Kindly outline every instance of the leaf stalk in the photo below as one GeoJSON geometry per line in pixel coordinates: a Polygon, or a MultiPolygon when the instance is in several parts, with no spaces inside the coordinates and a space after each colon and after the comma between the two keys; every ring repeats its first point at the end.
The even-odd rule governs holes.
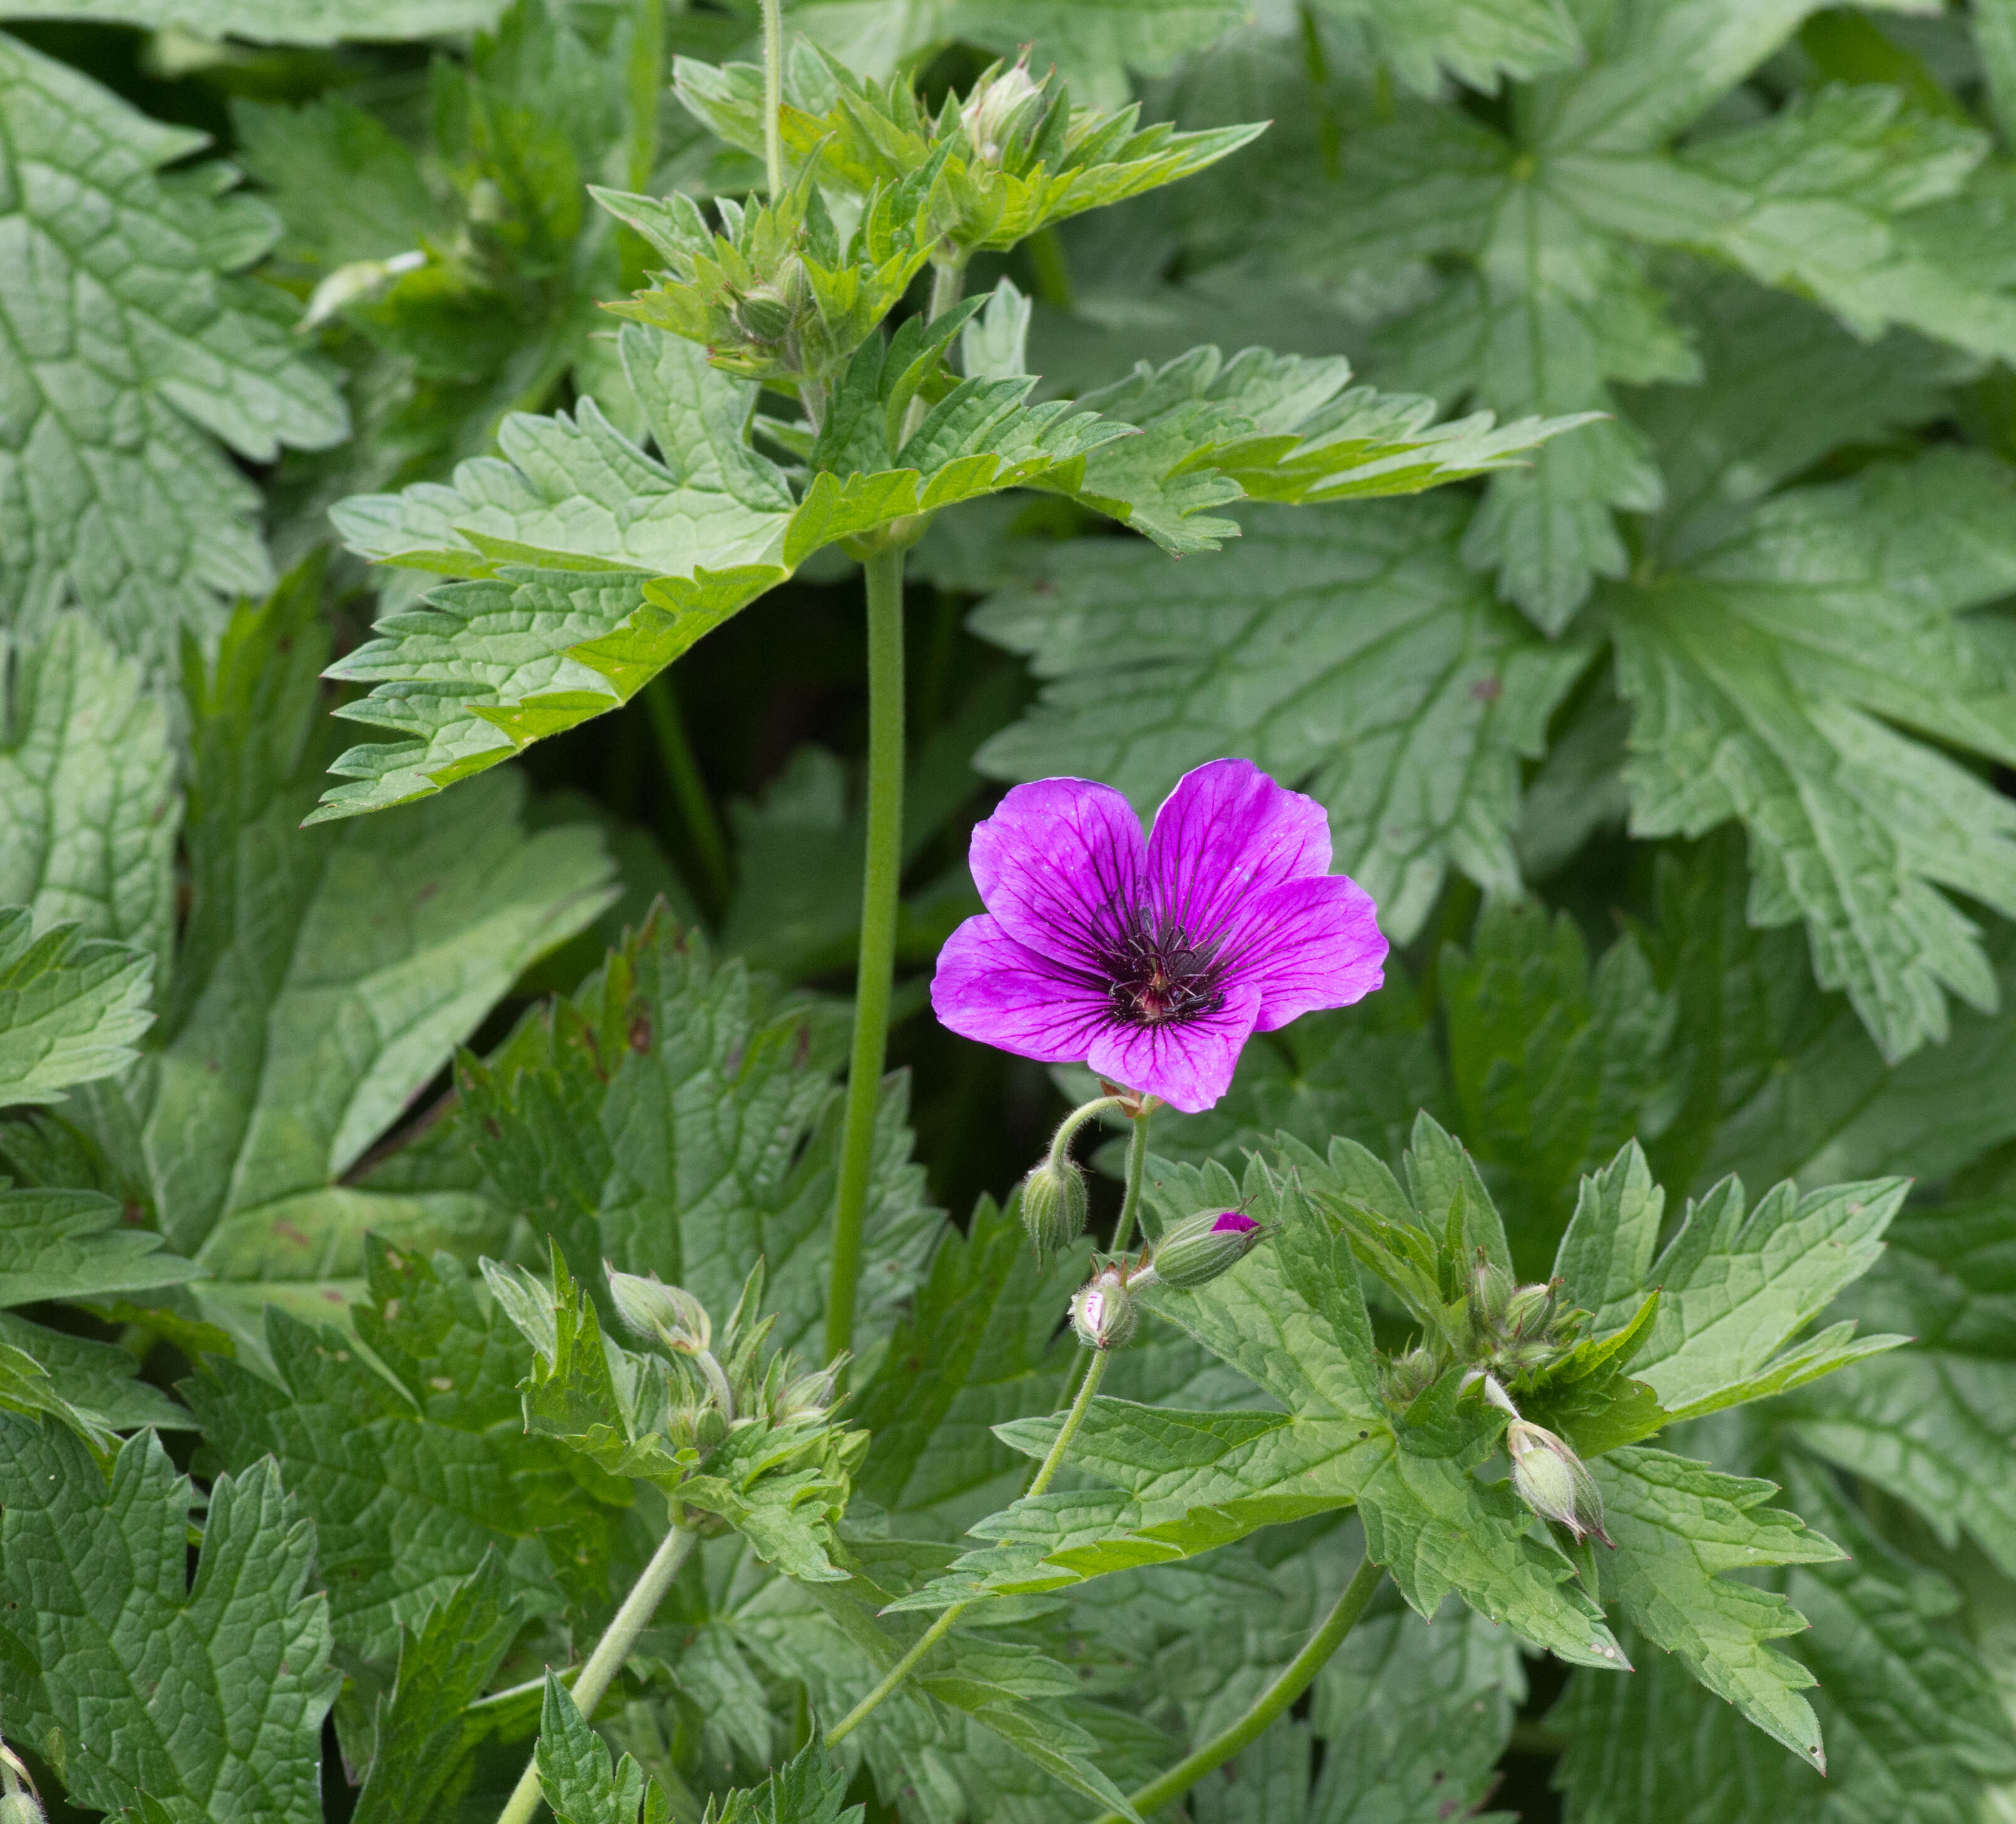
{"type": "MultiPolygon", "coordinates": [[[[584,1721],[589,1720],[639,1635],[651,1619],[697,1541],[696,1530],[675,1523],[667,1533],[572,1685],[571,1694],[584,1721]]],[[[530,1824],[543,1799],[535,1750],[516,1788],[499,1817],[498,1824],[530,1824]]]]}
{"type": "MultiPolygon", "coordinates": [[[[1129,1801],[1136,1811],[1145,1815],[1180,1797],[1255,1741],[1298,1699],[1361,1617],[1384,1572],[1367,1555],[1322,1624],[1276,1680],[1237,1721],[1134,1794],[1129,1801]]],[[[1126,1824],[1121,1814],[1108,1811],[1096,1824],[1126,1824]]]]}

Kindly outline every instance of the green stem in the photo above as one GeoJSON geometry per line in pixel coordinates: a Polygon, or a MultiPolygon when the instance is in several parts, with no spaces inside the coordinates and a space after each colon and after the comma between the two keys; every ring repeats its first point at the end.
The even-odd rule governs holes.
{"type": "Polygon", "coordinates": [[[853,1043],[844,1110],[825,1340],[825,1356],[828,1361],[851,1347],[862,1239],[889,1018],[901,876],[904,759],[903,552],[898,548],[883,549],[866,560],[869,715],[866,851],[853,1043]]]}
{"type": "Polygon", "coordinates": [[[1128,1157],[1122,1207],[1116,1225],[1111,1252],[1117,1256],[1125,1252],[1133,1236],[1145,1175],[1148,1128],[1152,1107],[1145,1104],[1133,1121],[1128,1157]]]}
{"type": "Polygon", "coordinates": [[[659,99],[664,72],[666,0],[635,0],[633,31],[626,74],[630,117],[626,150],[627,183],[632,192],[644,192],[650,182],[657,162],[659,144],[659,99]]]}
{"type": "Polygon", "coordinates": [[[772,199],[780,195],[784,185],[781,128],[783,41],[780,0],[761,0],[764,32],[765,104],[765,142],[767,188],[772,199]]]}
{"type": "Polygon", "coordinates": [[[646,685],[643,695],[665,772],[701,875],[702,897],[716,915],[725,910],[733,885],[725,837],[699,767],[669,676],[661,672],[646,685]]]}
{"type": "Polygon", "coordinates": [[[1089,1121],[1107,1110],[1123,1106],[1123,1098],[1115,1096],[1096,1098],[1074,1109],[1060,1124],[1053,1137],[1047,1157],[1052,1167],[1060,1169],[1070,1156],[1071,1149],[1078,1131],[1089,1121]]]}
{"type": "MultiPolygon", "coordinates": [[[[1134,1809],[1144,1815],[1178,1798],[1255,1740],[1298,1700],[1362,1616],[1384,1572],[1367,1555],[1325,1620],[1276,1680],[1239,1721],[1130,1797],[1134,1809]]],[[[1119,1813],[1108,1811],[1096,1824],[1125,1824],[1119,1813]]]]}
{"type": "MultiPolygon", "coordinates": [[[[971,1604],[960,1602],[944,1610],[922,1636],[896,1662],[880,1682],[826,1736],[825,1747],[833,1749],[902,1682],[971,1604]]],[[[1057,1473],[1069,1444],[1081,1424],[1104,1372],[1111,1353],[1102,1351],[1093,1353],[1092,1365],[1063,1425],[1028,1492],[1031,1497],[1045,1493],[1057,1473]]]]}
{"type": "MultiPolygon", "coordinates": [[[[571,1693],[584,1721],[589,1720],[644,1628],[653,1617],[697,1540],[697,1533],[676,1524],[668,1531],[574,1682],[571,1693]]],[[[535,1752],[499,1819],[498,1824],[530,1824],[542,1797],[535,1752]]]]}
{"type": "Polygon", "coordinates": [[[959,302],[963,293],[965,268],[963,259],[956,262],[939,263],[934,266],[932,286],[930,295],[927,321],[934,321],[959,302]]]}
{"type": "Polygon", "coordinates": [[[1074,290],[1068,265],[1060,240],[1054,228],[1046,226],[1028,239],[1024,244],[1030,261],[1037,299],[1053,308],[1069,311],[1074,304],[1074,290]]]}

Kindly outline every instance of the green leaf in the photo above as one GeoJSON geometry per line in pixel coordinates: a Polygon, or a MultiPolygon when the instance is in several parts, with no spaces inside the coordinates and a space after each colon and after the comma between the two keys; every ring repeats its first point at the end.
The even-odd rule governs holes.
{"type": "Polygon", "coordinates": [[[1989,149],[1988,136],[1959,121],[1913,110],[1900,90],[1870,85],[1797,98],[1763,123],[1694,142],[1673,156],[1611,157],[1575,169],[1568,178],[1589,220],[1645,242],[1682,245],[1739,265],[1758,280],[1814,298],[1864,337],[1899,322],[1986,358],[2005,358],[2016,349],[2016,300],[1983,291],[1964,270],[1966,249],[1942,245],[1946,222],[1913,235],[1912,212],[1956,195],[1989,149]]]}
{"type": "Polygon", "coordinates": [[[1318,11],[1337,19],[1366,23],[1381,57],[1408,88],[1424,95],[1436,93],[1442,70],[1472,88],[1495,92],[1502,75],[1524,81],[1576,62],[1583,48],[1569,8],[1551,0],[1319,0],[1318,11]]]}
{"type": "Polygon", "coordinates": [[[1235,521],[1197,516],[1240,498],[1310,503],[1406,495],[1515,465],[1522,456],[1588,419],[1525,418],[1498,429],[1490,412],[1437,425],[1433,400],[1348,387],[1352,366],[1341,358],[1315,360],[1247,347],[1227,362],[1215,346],[1195,348],[1157,369],[1141,362],[1129,377],[1083,395],[1079,404],[1139,428],[1142,435],[1093,452],[1078,486],[1045,480],[1146,534],[1175,556],[1215,549],[1239,531],[1235,521]]]}
{"type": "Polygon", "coordinates": [[[343,1332],[311,1329],[277,1308],[267,1312],[266,1344],[278,1381],[214,1355],[182,1388],[211,1446],[227,1465],[241,1471],[271,1456],[316,1528],[333,1633],[344,1646],[369,1657],[388,1658],[398,1646],[401,1628],[422,1632],[430,1611],[447,1608],[494,1550],[514,1599],[551,1599],[548,1554],[535,1536],[540,1527],[607,1516],[628,1501],[627,1488],[574,1475],[567,1455],[545,1440],[524,1436],[517,1386],[533,1359],[517,1332],[450,1257],[397,1253],[379,1244],[372,1250],[372,1301],[351,1315],[376,1362],[343,1332]]]}
{"type": "Polygon", "coordinates": [[[39,926],[74,921],[85,937],[127,942],[155,955],[157,991],[165,987],[174,919],[172,861],[181,810],[164,702],[144,687],[142,671],[81,615],[58,617],[45,640],[23,649],[16,660],[0,750],[0,904],[26,905],[39,926]]]}
{"type": "MultiPolygon", "coordinates": [[[[1659,864],[1658,970],[1672,982],[1679,1008],[1676,1054],[1684,1062],[1687,1098],[1679,1117],[1651,1153],[1658,1175],[1668,1183],[1703,1185],[1732,1171],[1754,1181],[1794,1176],[1806,1185],[1907,1171],[1934,1180],[1943,1178],[2016,1131],[2016,1113],[1998,1086],[2016,1050],[2016,1018],[1957,1009],[1949,1041],[1888,1066],[1842,996],[1824,995],[1814,985],[1796,930],[1755,930],[1746,920],[1748,883],[1738,834],[1732,829],[1659,864]]],[[[1995,930],[1986,944],[2004,996],[2016,992],[2016,951],[2005,930],[1995,930]]]]}
{"type": "Polygon", "coordinates": [[[785,1765],[773,1769],[759,1787],[733,1790],[718,1815],[711,1804],[708,1824],[862,1824],[863,1806],[845,1807],[848,1773],[818,1741],[812,1741],[785,1765]]]}
{"type": "Polygon", "coordinates": [[[40,1747],[56,1740],[69,1797],[93,1809],[127,1811],[147,1793],[182,1819],[319,1824],[321,1729],[337,1687],[323,1599],[303,1594],[315,1549],[313,1527],[296,1513],[270,1462],[214,1484],[193,1583],[186,1569],[192,1491],[149,1433],[121,1448],[108,1482],[81,1443],[49,1427],[0,1412],[0,1479],[5,1488],[0,1571],[9,1598],[0,1687],[14,1732],[40,1747]]]}
{"type": "Polygon", "coordinates": [[[1843,989],[1891,1061],[1948,1032],[1945,988],[1985,1009],[1996,991],[1975,926],[1938,889],[1952,887],[1996,907],[2016,908],[2016,816],[1992,790],[1935,750],[1895,732],[1891,722],[1995,756],[2016,753],[2016,696],[1958,614],[2016,586],[2016,546],[2005,536],[2016,485],[1997,464],[1951,452],[1780,496],[1682,570],[1611,599],[1620,692],[1635,708],[1629,768],[1634,835],[1700,834],[1732,817],[1743,820],[1751,840],[1751,922],[1767,927],[1804,918],[1820,984],[1843,989]]]}
{"type": "Polygon", "coordinates": [[[117,1074],[135,1060],[134,1044],[153,1022],[149,1008],[153,971],[152,958],[125,944],[83,937],[75,925],[58,925],[34,936],[31,915],[25,908],[0,908],[0,1105],[49,1105],[65,1101],[64,1089],[117,1074]]]}
{"type": "MultiPolygon", "coordinates": [[[[838,1142],[840,1035],[813,1007],[785,998],[736,962],[715,964],[700,934],[679,930],[663,915],[651,919],[571,999],[535,1012],[488,1064],[465,1058],[459,1077],[473,1145],[505,1206],[523,1212],[538,1236],[552,1236],[583,1283],[599,1286],[603,1261],[686,1287],[711,1310],[729,1310],[758,1260],[764,1261],[781,1347],[808,1347],[823,1321],[838,1142]]],[[[905,1079],[888,1084],[878,1118],[861,1293],[863,1339],[881,1334],[915,1280],[941,1219],[925,1201],[922,1167],[911,1162],[905,1079]]]]}
{"type": "Polygon", "coordinates": [[[1791,1183],[1780,1183],[1749,1209],[1740,1180],[1726,1178],[1697,1201],[1690,1200],[1670,1242],[1658,1250],[1664,1200],[1634,1142],[1604,1172],[1586,1180],[1554,1265],[1571,1298],[1592,1311],[1598,1329],[1614,1329],[1636,1313],[1646,1286],[1661,1289],[1656,1324],[1631,1360],[1631,1374],[1651,1387],[1672,1419],[1690,1418],[1798,1386],[1903,1340],[1895,1337],[1853,1337],[1853,1324],[1844,1322],[1801,1341],[1798,1333],[1881,1256],[1885,1234],[1910,1188],[1906,1180],[1881,1180],[1834,1185],[1802,1196],[1791,1183]]]}
{"type": "Polygon", "coordinates": [[[1239,0],[798,0],[790,9],[790,24],[862,74],[883,76],[920,52],[959,41],[1007,59],[1032,43],[1038,68],[1055,63],[1077,97],[1103,106],[1121,106],[1129,99],[1129,72],[1150,76],[1167,73],[1181,56],[1213,45],[1245,17],[1239,0]]]}
{"type": "Polygon", "coordinates": [[[182,31],[206,39],[239,38],[267,44],[322,45],[346,39],[394,40],[442,36],[487,27],[495,23],[506,0],[0,0],[0,19],[67,19],[182,31]]]}
{"type": "Polygon", "coordinates": [[[1843,1298],[1841,1308],[1866,1322],[1898,1326],[1914,1338],[1910,1347],[1859,1365],[1852,1373],[1802,1390],[1778,1408],[1803,1442],[1912,1505],[1949,1545],[1964,1529],[2009,1574],[2016,1574],[2016,1489],[2006,1470],[2016,1439],[2016,1214],[2006,1195],[1910,1216],[1893,1225],[1884,1261],[1843,1298]]]}
{"type": "Polygon", "coordinates": [[[1592,974],[1582,937],[1565,913],[1551,921],[1531,901],[1503,901],[1488,905],[1478,921],[1470,953],[1445,948],[1439,967],[1453,1087],[1474,1149],[1510,1207],[1514,1257],[1528,1277],[1541,1277],[1560,1240],[1578,1178],[1606,1162],[1629,1137],[1654,1140],[1670,1118],[1676,1098],[1669,1052],[1676,1013],[1671,997],[1659,993],[1643,950],[1629,934],[1611,946],[1592,974]]]}
{"type": "Polygon", "coordinates": [[[196,1264],[162,1251],[163,1239],[157,1232],[124,1225],[120,1203],[98,1193],[10,1187],[0,1178],[0,1307],[20,1306],[48,1300],[103,1298],[174,1284],[195,1277],[202,1271],[196,1264]]]}
{"type": "Polygon", "coordinates": [[[1805,1619],[1780,1596],[1727,1579],[1730,1570],[1836,1560],[1847,1556],[1792,1514],[1762,1505],[1779,1491],[1773,1483],[1733,1476],[1661,1451],[1632,1447],[1606,1454],[1593,1466],[1616,1552],[1602,1562],[1602,1584],[1633,1624],[1657,1646],[1676,1654],[1708,1689],[1733,1704],[1746,1718],[1824,1772],[1819,1725],[1801,1690],[1815,1682],[1807,1668],[1769,1646],[1769,1642],[1802,1632],[1805,1619]]]}
{"type": "Polygon", "coordinates": [[[499,431],[500,454],[459,465],[453,482],[345,501],[333,515],[351,549],[375,561],[477,581],[442,589],[380,621],[375,638],[344,657],[329,675],[375,687],[340,714],[398,733],[398,743],[352,749],[331,770],[360,782],[332,787],[314,820],[342,818],[427,796],[545,737],[621,705],[696,640],[781,581],[821,546],[873,533],[896,520],[1038,480],[1054,469],[1075,484],[1084,450],[1122,432],[1065,403],[1024,406],[1021,382],[1002,395],[963,392],[944,399],[887,467],[864,473],[812,475],[801,499],[747,441],[756,387],[716,371],[693,344],[627,325],[618,340],[627,376],[660,453],[650,456],[584,399],[573,416],[509,417],[499,431]]]}
{"type": "Polygon", "coordinates": [[[396,1680],[377,1718],[376,1750],[352,1815],[357,1824],[427,1824],[466,1786],[465,1710],[484,1693],[517,1631],[520,1618],[501,1560],[488,1552],[475,1570],[452,1590],[401,1642],[396,1680]]]}
{"type": "Polygon", "coordinates": [[[1057,1323],[1078,1265],[1075,1255],[1045,1269],[1035,1263],[1013,1202],[1003,1210],[983,1198],[964,1236],[949,1225],[943,1231],[909,1315],[898,1324],[873,1378],[854,1395],[849,1417],[871,1435],[869,1454],[855,1483],[859,1494],[900,1517],[905,1529],[958,1531],[1013,1497],[1027,1473],[1025,1459],[994,1436],[991,1427],[1024,1414],[1054,1408],[1078,1360],[1076,1346],[1057,1323]]]}
{"type": "Polygon", "coordinates": [[[257,1311],[271,1298],[319,1320],[361,1290],[365,1229],[423,1248],[451,1241],[477,1251],[508,1221],[489,1200],[464,1188],[387,1192],[344,1180],[533,959],[592,920],[612,894],[599,836],[582,826],[524,834],[517,826],[523,782],[501,776],[453,800],[340,832],[297,833],[315,786],[316,671],[328,646],[311,574],[299,574],[266,606],[242,609],[190,704],[196,750],[188,833],[193,898],[157,1043],[119,1092],[96,1098],[93,1128],[149,1202],[170,1245],[198,1260],[212,1276],[198,1295],[208,1315],[257,1342],[257,1311]]]}
{"type": "Polygon", "coordinates": [[[49,1375],[51,1388],[87,1419],[87,1432],[128,1431],[149,1426],[158,1430],[194,1430],[197,1424],[188,1411],[155,1387],[137,1378],[141,1365],[131,1352],[117,1345],[50,1329],[10,1312],[0,1312],[0,1342],[26,1356],[49,1375]]]}
{"type": "Polygon", "coordinates": [[[1993,1680],[1979,1653],[1951,1621],[1961,1598],[1944,1577],[1888,1545],[1813,1466],[1794,1456],[1781,1469],[1797,1503],[1844,1539],[1852,1558],[1794,1567],[1782,1587],[1813,1626],[1787,1643],[1820,1682],[1811,1694],[1831,1763],[1827,1779],[1764,1736],[1691,1678],[1676,1657],[1648,1653],[1629,1680],[1575,1679],[1553,1721],[1566,1729],[1570,1743],[1557,1773],[1577,1819],[1604,1824],[1839,1824],[1870,1816],[1931,1824],[1982,1815],[1984,1783],[2008,1779],[2016,1754],[1993,1680]]]}
{"type": "MultiPolygon", "coordinates": [[[[1028,1644],[956,1628],[934,1650],[931,1659],[869,1714],[848,1741],[866,1759],[884,1797],[923,1795],[934,1819],[981,1815],[1004,1824],[1042,1824],[1056,1816],[1059,1783],[1099,1806],[1130,1813],[1121,1786],[1151,1774],[1168,1746],[1161,1733],[1087,1698],[1072,1671],[1028,1644]]],[[[941,1549],[863,1541],[856,1549],[866,1568],[845,1581],[797,1585],[778,1580],[736,1604],[730,1621],[736,1634],[776,1676],[802,1681],[815,1714],[846,1715],[924,1631],[921,1619],[884,1617],[891,1596],[916,1574],[920,1557],[941,1563],[941,1549]]]]}
{"type": "Polygon", "coordinates": [[[662,1789],[628,1754],[614,1767],[607,1746],[588,1727],[570,1694],[549,1669],[537,1753],[541,1786],[559,1824],[668,1824],[671,1808],[662,1789]]]}
{"type": "Polygon", "coordinates": [[[1064,545],[1030,583],[993,596],[972,624],[985,639],[1028,656],[1046,685],[1038,707],[981,747],[977,764],[995,777],[1030,778],[1067,771],[1113,782],[1140,804],[1153,804],[1190,767],[1228,753],[1249,757],[1284,783],[1309,790],[1330,809],[1337,865],[1360,881],[1381,905],[1382,928],[1402,940],[1420,927],[1453,865],[1487,887],[1513,890],[1519,876],[1510,839],[1519,815],[1519,762],[1540,752],[1548,717],[1587,663],[1586,649],[1541,641],[1461,569],[1453,543],[1462,514],[1454,502],[1435,501],[1377,510],[1247,509],[1247,537],[1223,556],[1172,570],[1155,551],[1103,539],[1064,545]]]}
{"type": "Polygon", "coordinates": [[[16,413],[38,426],[31,453],[17,437],[0,459],[0,499],[11,555],[0,590],[0,617],[39,641],[59,606],[72,599],[117,647],[164,669],[175,663],[178,624],[215,633],[230,595],[265,587],[268,567],[256,526],[259,495],[225,452],[266,462],[285,444],[317,448],[340,439],[347,426],[340,398],[286,329],[291,313],[280,294],[237,275],[270,245],[276,225],[262,204],[231,192],[229,166],[160,172],[206,143],[201,135],[150,121],[106,89],[11,37],[0,37],[0,103],[11,124],[0,158],[0,221],[15,254],[0,279],[0,310],[15,326],[16,413]]]}

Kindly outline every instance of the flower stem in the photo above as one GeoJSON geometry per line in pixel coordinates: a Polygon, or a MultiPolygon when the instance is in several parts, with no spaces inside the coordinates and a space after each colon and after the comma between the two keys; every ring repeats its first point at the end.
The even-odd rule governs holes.
{"type": "MultiPolygon", "coordinates": [[[[824,1745],[830,1750],[836,1746],[905,1679],[909,1674],[972,1604],[963,1601],[945,1609],[922,1636],[901,1657],[873,1689],[826,1735],[824,1745]]],[[[1080,1426],[1103,1374],[1110,1355],[1103,1351],[1095,1352],[1091,1366],[1058,1434],[1030,1487],[1027,1498],[1045,1493],[1057,1474],[1069,1444],[1080,1426]]]]}
{"type": "Polygon", "coordinates": [[[729,862],[725,836],[700,769],[669,676],[661,672],[645,686],[643,694],[661,757],[701,876],[700,896],[709,912],[718,917],[725,911],[731,888],[729,862]]]}
{"type": "MultiPolygon", "coordinates": [[[[572,1685],[571,1694],[584,1721],[590,1719],[637,1639],[652,1617],[697,1542],[697,1531],[677,1524],[670,1528],[572,1685]]],[[[542,1800],[535,1752],[499,1819],[498,1824],[529,1824],[542,1800]]]]}
{"type": "Polygon", "coordinates": [[[780,194],[784,184],[781,130],[783,40],[780,0],[761,0],[764,37],[765,102],[765,142],[767,188],[773,200],[780,194]]]}
{"type": "Polygon", "coordinates": [[[965,268],[963,260],[957,263],[941,263],[934,265],[932,285],[929,300],[927,321],[934,321],[959,302],[963,293],[965,268]]]}
{"type": "Polygon", "coordinates": [[[1054,1168],[1060,1169],[1070,1156],[1071,1148],[1078,1131],[1085,1123],[1108,1110],[1123,1106],[1124,1099],[1118,1096],[1101,1096],[1079,1106],[1066,1116],[1055,1131],[1048,1153],[1049,1164],[1054,1168]]]}
{"type": "Polygon", "coordinates": [[[889,1017],[901,876],[905,734],[902,549],[885,549],[865,560],[869,712],[866,860],[855,995],[855,1022],[844,1110],[825,1337],[826,1360],[851,1348],[864,1225],[889,1017]]]}
{"type": "Polygon", "coordinates": [[[1127,1162],[1125,1185],[1122,1207],[1116,1225],[1111,1251],[1115,1256],[1125,1253],[1132,1239],[1145,1175],[1149,1121],[1152,1109],[1146,1105],[1133,1119],[1127,1162]]]}
{"type": "MultiPolygon", "coordinates": [[[[1360,1619],[1384,1572],[1367,1555],[1325,1620],[1276,1680],[1239,1721],[1131,1797],[1133,1809],[1144,1815],[1178,1798],[1258,1738],[1299,1697],[1360,1619]]],[[[1120,1813],[1108,1811],[1096,1824],[1125,1824],[1120,1813]]]]}

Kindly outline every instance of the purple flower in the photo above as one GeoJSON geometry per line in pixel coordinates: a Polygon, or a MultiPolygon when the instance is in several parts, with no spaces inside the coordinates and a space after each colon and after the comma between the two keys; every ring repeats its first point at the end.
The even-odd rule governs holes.
{"type": "Polygon", "coordinates": [[[1212,1223],[1211,1230],[1212,1233],[1236,1232],[1246,1233],[1252,1231],[1258,1226],[1254,1220],[1240,1211],[1226,1211],[1219,1214],[1212,1223]]]}
{"type": "Polygon", "coordinates": [[[943,1024],[966,1036],[1037,1060],[1085,1062],[1100,1074],[1190,1113],[1208,1108],[1226,1092],[1246,1039],[1317,1009],[1348,1005],[1380,987],[1386,949],[1370,898],[1348,877],[1330,876],[1327,818],[1316,802],[1280,786],[1247,761],[1227,758],[1186,774],[1161,808],[1145,841],[1136,816],[1118,790],[1079,779],[1055,779],[1017,786],[974,833],[970,865],[988,912],[966,921],[943,947],[932,988],[934,1008],[943,1024]]]}

